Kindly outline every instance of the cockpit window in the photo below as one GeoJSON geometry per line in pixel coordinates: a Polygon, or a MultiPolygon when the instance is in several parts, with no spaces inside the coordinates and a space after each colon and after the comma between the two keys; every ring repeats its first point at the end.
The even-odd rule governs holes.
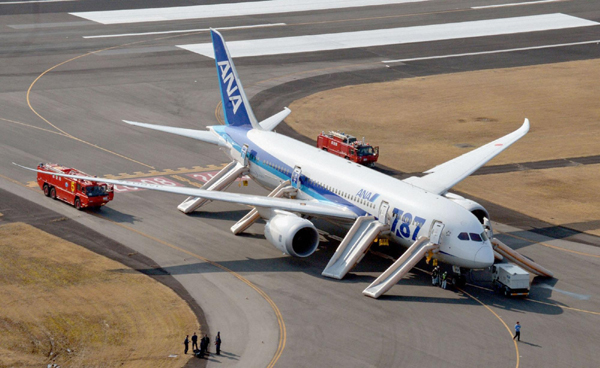
{"type": "Polygon", "coordinates": [[[489,240],[489,238],[486,233],[485,231],[480,234],[483,240],[485,241],[489,240]]]}
{"type": "Polygon", "coordinates": [[[461,233],[458,236],[459,239],[464,241],[468,241],[469,239],[469,237],[467,233],[465,232],[461,233]]]}
{"type": "Polygon", "coordinates": [[[483,241],[480,235],[475,233],[469,233],[470,237],[472,241],[482,242],[483,241]]]}

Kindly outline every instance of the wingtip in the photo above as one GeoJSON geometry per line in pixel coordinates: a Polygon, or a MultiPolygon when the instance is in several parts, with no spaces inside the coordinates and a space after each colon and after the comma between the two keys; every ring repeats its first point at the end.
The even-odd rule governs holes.
{"type": "Polygon", "coordinates": [[[522,127],[524,130],[529,131],[530,127],[530,123],[528,118],[525,118],[522,127]]]}
{"type": "Polygon", "coordinates": [[[38,171],[35,169],[34,169],[18,164],[14,162],[12,162],[12,164],[21,168],[34,171],[38,171]]]}
{"type": "Polygon", "coordinates": [[[125,120],[121,120],[125,123],[129,125],[137,126],[141,126],[143,123],[131,121],[125,120]]]}

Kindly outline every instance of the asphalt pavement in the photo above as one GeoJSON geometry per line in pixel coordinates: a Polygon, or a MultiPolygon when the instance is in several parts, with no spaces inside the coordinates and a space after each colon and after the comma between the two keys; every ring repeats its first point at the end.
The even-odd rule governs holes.
{"type": "MultiPolygon", "coordinates": [[[[600,22],[600,4],[587,1],[538,2],[531,5],[475,8],[499,3],[491,1],[420,1],[365,7],[135,23],[103,24],[68,13],[111,10],[118,6],[134,10],[168,6],[158,1],[128,1],[123,4],[102,1],[0,3],[0,54],[2,62],[0,92],[0,195],[0,212],[17,219],[40,210],[24,201],[32,202],[98,234],[109,249],[131,250],[143,257],[133,266],[142,272],[171,274],[173,287],[204,317],[212,335],[221,331],[224,355],[209,358],[207,366],[248,367],[370,367],[412,366],[429,367],[598,367],[600,359],[596,346],[600,338],[600,282],[596,270],[600,256],[600,239],[582,233],[561,231],[481,199],[496,220],[495,227],[502,241],[556,273],[555,280],[534,279],[530,299],[506,299],[492,293],[477,273],[463,290],[444,290],[430,286],[429,266],[422,264],[377,301],[361,295],[362,290],[392,263],[390,259],[371,253],[342,281],[331,280],[320,276],[344,231],[321,222],[322,241],[317,253],[303,260],[283,255],[264,239],[262,223],[255,224],[242,236],[234,236],[228,229],[249,210],[243,206],[212,202],[187,217],[175,208],[185,197],[123,188],[109,205],[96,212],[79,211],[63,203],[50,200],[31,184],[35,177],[10,163],[34,166],[40,162],[57,162],[92,174],[176,185],[201,186],[204,177],[228,162],[225,155],[212,146],[184,138],[128,126],[121,119],[198,129],[217,124],[219,94],[214,60],[177,46],[210,42],[209,27],[248,27],[221,30],[227,42],[407,27],[427,27],[456,23],[456,30],[479,21],[563,14],[570,20],[600,22]],[[521,342],[515,345],[510,332],[517,319],[523,325],[521,342]]],[[[548,30],[393,44],[234,59],[258,119],[266,118],[301,97],[340,86],[456,72],[599,58],[600,28],[595,25],[559,28],[544,23],[548,30]],[[414,59],[390,64],[383,60],[414,59]]],[[[89,236],[70,240],[125,263],[115,252],[91,247],[89,236]]],[[[243,193],[268,194],[253,182],[247,187],[235,183],[229,190],[243,193]]],[[[283,125],[277,132],[294,134],[283,125]]],[[[193,5],[200,2],[186,1],[176,5],[193,5]]]]}

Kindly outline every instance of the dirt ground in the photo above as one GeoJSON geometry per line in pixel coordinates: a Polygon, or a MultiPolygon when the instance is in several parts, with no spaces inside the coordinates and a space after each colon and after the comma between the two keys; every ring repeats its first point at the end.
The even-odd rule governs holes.
{"type": "MultiPolygon", "coordinates": [[[[315,94],[291,103],[292,114],[286,119],[287,124],[301,134],[315,139],[322,130],[342,130],[381,147],[380,163],[404,172],[422,172],[517,129],[527,117],[532,124],[529,134],[491,161],[492,165],[595,155],[600,155],[600,59],[526,67],[489,70],[405,79],[385,83],[350,86],[315,94]]],[[[469,177],[454,188],[459,191],[479,197],[556,225],[582,224],[588,233],[600,235],[600,198],[597,194],[599,188],[600,170],[598,165],[519,172],[469,177]]]]}
{"type": "Polygon", "coordinates": [[[39,367],[54,363],[64,367],[183,367],[191,356],[182,356],[184,332],[198,329],[198,320],[187,304],[170,289],[149,277],[79,246],[22,223],[8,223],[0,226],[0,356],[0,367],[39,367]]]}

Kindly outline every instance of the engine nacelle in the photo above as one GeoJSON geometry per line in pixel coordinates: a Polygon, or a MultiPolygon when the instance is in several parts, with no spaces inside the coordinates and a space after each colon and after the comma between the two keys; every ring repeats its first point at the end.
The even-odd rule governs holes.
{"type": "Polygon", "coordinates": [[[266,224],[264,231],[265,236],[270,243],[286,254],[298,257],[306,257],[315,252],[319,243],[319,235],[313,224],[307,220],[290,213],[291,214],[278,214],[271,218],[266,224]]]}
{"type": "Polygon", "coordinates": [[[445,193],[444,196],[468,210],[476,216],[480,223],[484,224],[484,218],[490,219],[488,211],[480,204],[476,202],[453,193],[445,193]]]}

